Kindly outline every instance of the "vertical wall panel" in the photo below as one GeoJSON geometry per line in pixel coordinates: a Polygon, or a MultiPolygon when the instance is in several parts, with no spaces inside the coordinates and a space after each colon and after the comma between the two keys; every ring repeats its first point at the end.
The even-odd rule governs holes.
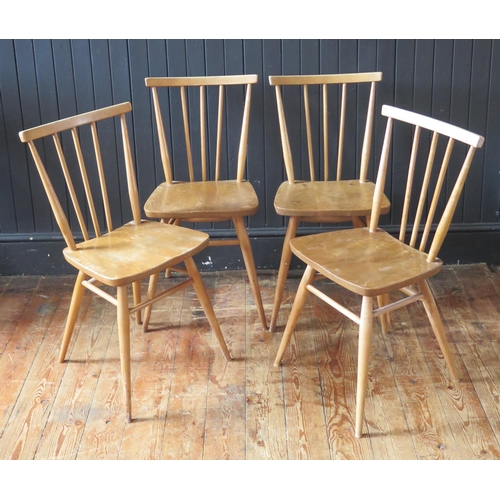
{"type": "MultiPolygon", "coordinates": [[[[9,168],[11,173],[12,197],[10,193],[6,194],[6,199],[13,198],[14,206],[7,210],[11,217],[17,221],[18,232],[31,232],[35,229],[33,214],[33,210],[27,161],[27,152],[25,146],[20,143],[17,133],[25,126],[21,114],[21,107],[20,96],[18,92],[18,79],[16,65],[16,56],[13,43],[8,40],[0,40],[2,51],[2,71],[0,71],[0,78],[2,105],[2,110],[5,114],[2,121],[5,128],[5,143],[0,150],[5,152],[5,163],[1,168],[9,168]]],[[[7,184],[0,189],[7,190],[7,184]]]]}
{"type": "MultiPolygon", "coordinates": [[[[245,68],[244,66],[244,72],[248,74],[257,74],[259,78],[257,84],[253,85],[252,92],[251,121],[250,119],[249,131],[246,178],[251,182],[255,189],[259,202],[259,211],[253,216],[249,218],[248,224],[249,228],[261,228],[265,227],[266,216],[265,203],[265,166],[263,161],[265,140],[264,133],[262,125],[265,111],[263,105],[263,90],[264,86],[268,86],[268,82],[263,81],[262,69],[263,65],[262,54],[262,40],[244,40],[243,43],[245,68]]],[[[272,109],[266,112],[272,113],[272,109]]]]}
{"type": "Polygon", "coordinates": [[[262,79],[264,91],[264,119],[263,123],[265,142],[265,154],[263,159],[266,169],[265,184],[266,188],[264,209],[266,214],[266,227],[283,227],[284,222],[282,217],[276,214],[274,207],[274,196],[281,182],[282,175],[280,165],[282,165],[282,154],[277,116],[272,110],[276,110],[276,102],[275,91],[269,84],[269,75],[281,75],[281,42],[278,40],[263,40],[263,61],[264,65],[262,79]],[[275,172],[280,171],[278,175],[275,172]]]}
{"type": "MultiPolygon", "coordinates": [[[[149,67],[147,76],[154,77],[167,77],[167,68],[166,45],[164,40],[148,40],[148,61],[149,67]]],[[[165,181],[165,177],[161,161],[157,131],[153,108],[151,91],[148,87],[148,93],[150,101],[151,113],[152,118],[150,126],[153,134],[153,154],[154,160],[155,182],[158,184],[165,181]]],[[[159,97],[163,108],[168,101],[168,97],[167,92],[162,92],[159,97]]],[[[164,125],[166,129],[167,136],[170,136],[170,123],[166,119],[164,125]]]]}
{"type": "MultiPolygon", "coordinates": [[[[470,88],[472,65],[472,52],[473,40],[454,40],[454,46],[452,84],[450,122],[458,126],[466,128],[469,126],[470,96],[470,88]]],[[[462,195],[458,203],[456,211],[454,215],[453,222],[458,223],[463,220],[464,196],[462,195]]],[[[450,168],[450,173],[455,173],[459,166],[453,163],[450,168]]],[[[447,190],[453,189],[451,183],[447,183],[447,190]]],[[[457,147],[458,151],[464,151],[465,147],[457,147]]]]}
{"type": "MultiPolygon", "coordinates": [[[[496,39],[492,46],[491,69],[489,84],[488,110],[485,142],[484,149],[484,166],[483,189],[481,200],[481,221],[493,223],[499,221],[500,201],[500,190],[499,186],[500,176],[500,142],[498,139],[500,136],[500,83],[500,45],[496,39]]],[[[474,164],[474,168],[479,169],[481,165],[477,160],[474,164]]]]}
{"type": "MultiPolygon", "coordinates": [[[[109,40],[109,47],[110,65],[113,100],[113,104],[131,101],[130,66],[130,62],[128,52],[128,43],[124,40],[109,40]]],[[[132,213],[130,205],[127,199],[127,186],[126,173],[122,167],[118,171],[122,218],[122,223],[132,219],[132,213]]],[[[132,134],[132,117],[128,116],[127,122],[130,127],[129,134],[132,134]]],[[[121,134],[117,124],[115,134],[121,134]]]]}
{"type": "MultiPolygon", "coordinates": [[[[474,131],[480,131],[484,134],[488,109],[488,83],[490,74],[491,54],[491,40],[475,40],[473,46],[470,104],[470,108],[471,112],[469,122],[469,127],[474,131]]],[[[464,211],[463,222],[468,223],[473,223],[481,219],[482,190],[484,170],[480,168],[471,168],[464,191],[464,211]]],[[[484,161],[484,149],[480,148],[475,155],[475,165],[481,165],[484,161]]]]}

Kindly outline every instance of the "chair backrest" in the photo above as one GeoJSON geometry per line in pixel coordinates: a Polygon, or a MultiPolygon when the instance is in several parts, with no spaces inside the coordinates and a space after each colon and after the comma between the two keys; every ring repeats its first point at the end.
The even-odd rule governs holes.
{"type": "MultiPolygon", "coordinates": [[[[419,250],[425,252],[426,247],[430,246],[427,259],[430,263],[435,260],[450,226],[458,202],[476,149],[481,147],[484,141],[483,137],[462,128],[419,114],[384,104],[382,108],[382,115],[388,118],[374,195],[370,228],[372,232],[377,230],[383,193],[391,148],[391,141],[395,122],[401,122],[401,127],[414,126],[413,139],[406,141],[408,170],[399,237],[405,243],[406,233],[410,233],[408,245],[416,247],[420,236],[419,250]],[[437,175],[433,175],[433,166],[439,163],[439,149],[438,142],[441,135],[446,141],[446,147],[442,147],[442,157],[437,175]],[[414,213],[410,209],[412,205],[412,194],[415,190],[419,202],[413,203],[414,213]],[[450,159],[458,162],[459,168],[449,168],[450,159]],[[429,238],[433,224],[435,228],[434,238],[429,238]],[[451,185],[448,195],[442,187],[451,185]],[[415,175],[420,165],[423,175],[415,175]],[[465,146],[453,149],[456,142],[465,146]],[[420,182],[420,191],[417,190],[420,182]]],[[[398,160],[397,168],[401,167],[398,160]]]]}
{"type": "MultiPolygon", "coordinates": [[[[108,159],[116,171],[119,162],[116,150],[109,154],[106,149],[104,155],[101,149],[98,131],[98,122],[119,117],[129,196],[134,222],[140,224],[141,212],[125,114],[131,111],[131,104],[126,102],[60,120],[19,132],[20,140],[28,144],[55,217],[66,243],[70,249],[76,250],[75,239],[68,221],[68,215],[60,201],[62,194],[58,197],[48,171],[55,177],[56,173],[52,167],[46,168],[42,157],[49,158],[60,164],[70,198],[84,239],[89,241],[90,237],[83,211],[88,210],[96,238],[104,231],[100,227],[98,214],[103,208],[106,228],[108,232],[113,230],[113,226],[103,158],[108,159]],[[98,184],[100,188],[100,200],[92,194],[92,184],[98,184]],[[51,137],[52,141],[40,141],[41,155],[34,141],[51,137]],[[97,171],[97,179],[93,171],[87,169],[87,165],[93,163],[97,171]],[[80,204],[79,197],[84,199],[84,210],[80,204]],[[77,192],[83,191],[83,195],[78,196],[77,192]]],[[[113,126],[112,130],[106,129],[106,140],[100,142],[115,147],[115,134],[114,123],[109,123],[113,126]],[[109,140],[111,133],[113,140],[109,140]]],[[[100,122],[99,127],[105,127],[100,122]]]]}
{"type": "Polygon", "coordinates": [[[146,87],[151,87],[162,163],[167,184],[174,183],[174,177],[180,178],[186,164],[190,182],[195,181],[195,163],[198,157],[202,181],[221,179],[222,170],[227,170],[227,174],[223,178],[235,177],[238,182],[244,181],[246,161],[252,85],[258,81],[258,75],[246,75],[203,76],[195,77],[149,77],[145,79],[146,87]],[[162,98],[157,90],[161,87],[166,87],[170,91],[162,98]],[[183,137],[175,137],[180,128],[180,120],[183,125],[183,137]],[[167,107],[169,120],[164,120],[162,112],[167,107]],[[195,135],[200,138],[198,142],[193,139],[195,135]],[[236,162],[236,173],[232,174],[236,162]],[[197,128],[199,133],[191,134],[197,128]],[[223,163],[228,163],[225,169],[223,163]],[[226,113],[227,119],[223,120],[226,113]],[[179,167],[184,163],[184,168],[179,167]]]}
{"type": "MultiPolygon", "coordinates": [[[[382,72],[321,75],[269,76],[269,83],[275,87],[283,155],[288,182],[295,183],[295,171],[292,156],[291,140],[289,136],[285,114],[286,101],[281,88],[285,86],[302,86],[302,97],[304,109],[305,131],[305,138],[307,142],[307,154],[309,166],[309,177],[311,181],[316,181],[315,156],[319,157],[319,150],[315,151],[314,144],[322,145],[323,169],[323,180],[328,181],[330,177],[330,164],[333,164],[336,172],[335,180],[341,180],[344,161],[347,128],[356,130],[356,123],[359,109],[358,102],[366,101],[367,107],[359,170],[359,180],[364,183],[367,177],[371,146],[375,101],[376,83],[382,80],[382,72]],[[336,140],[337,145],[336,149],[336,162],[330,161],[335,154],[330,152],[331,143],[336,140]],[[338,134],[330,134],[333,119],[329,116],[338,117],[338,122],[333,124],[338,134]],[[361,95],[362,87],[366,88],[366,96],[361,95]],[[321,114],[317,113],[321,107],[321,114]],[[332,110],[338,110],[332,114],[332,110]]],[[[294,111],[288,114],[288,125],[300,123],[300,108],[293,103],[294,99],[291,95],[290,100],[294,111]]],[[[355,158],[350,161],[352,165],[350,175],[355,175],[355,158]]],[[[300,97],[295,95],[297,101],[300,97]]]]}

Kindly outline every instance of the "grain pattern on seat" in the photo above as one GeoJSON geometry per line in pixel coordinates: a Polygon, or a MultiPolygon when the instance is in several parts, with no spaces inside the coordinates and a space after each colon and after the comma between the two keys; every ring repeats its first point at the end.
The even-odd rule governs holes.
{"type": "Polygon", "coordinates": [[[418,279],[425,279],[438,273],[442,265],[442,261],[438,259],[432,262],[427,262],[427,255],[401,242],[382,229],[372,232],[367,228],[355,228],[320,234],[312,235],[296,238],[291,241],[292,252],[306,263],[311,265],[320,273],[351,291],[364,296],[378,296],[414,283],[418,279]]]}
{"type": "MultiPolygon", "coordinates": [[[[269,330],[273,332],[276,328],[278,316],[292,255],[289,243],[294,237],[301,222],[332,223],[350,221],[354,227],[366,226],[371,213],[374,185],[368,178],[372,142],[376,84],[382,80],[382,72],[325,75],[274,75],[269,77],[270,84],[275,87],[281,141],[287,180],[280,185],[275,196],[274,206],[278,214],[289,218],[283,246],[269,330]],[[355,159],[346,153],[346,141],[350,133],[364,127],[364,133],[355,159]],[[288,127],[296,127],[298,122],[306,130],[299,137],[291,135],[288,127]],[[299,99],[303,105],[303,115],[297,104],[299,99]],[[352,127],[352,120],[359,121],[356,127],[352,127]],[[363,121],[359,115],[367,116],[363,121]]],[[[390,201],[384,196],[382,200],[381,214],[390,210],[390,201]]]]}
{"type": "Polygon", "coordinates": [[[252,87],[258,80],[258,75],[244,75],[199,76],[179,77],[149,77],[145,79],[145,85],[151,89],[161,161],[165,180],[157,186],[145,203],[144,210],[147,216],[174,224],[185,222],[213,222],[231,221],[238,239],[222,239],[210,241],[210,246],[240,245],[253,295],[262,326],[267,326],[251,245],[243,217],[253,216],[258,210],[259,202],[252,184],[245,179],[246,162],[252,87]]]}
{"type": "Polygon", "coordinates": [[[59,355],[59,361],[64,362],[81,306],[85,290],[89,290],[116,306],[121,371],[125,402],[125,420],[130,423],[132,416],[132,392],[130,344],[130,314],[135,314],[136,322],[141,324],[141,309],[147,309],[142,328],[147,331],[152,304],[190,285],[194,288],[226,359],[231,358],[201,278],[192,257],[209,244],[208,234],[186,228],[142,220],[135,172],[127,125],[127,115],[131,110],[131,103],[123,103],[78,115],[20,132],[20,141],[27,142],[57,222],[67,245],[63,252],[65,259],[78,270],[59,355]],[[124,163],[130,204],[133,220],[125,224],[113,223],[106,171],[120,167],[124,163]],[[53,175],[58,160],[83,241],[78,243],[68,215],[68,209],[57,194],[48,172],[53,175]],[[188,279],[157,295],[156,288],[158,273],[181,262],[185,263],[188,279]],[[146,298],[142,301],[140,280],[149,278],[149,286],[146,298]],[[132,285],[133,305],[129,306],[127,285],[132,285]],[[115,287],[116,295],[109,293],[101,285],[115,287]],[[118,153],[120,144],[118,129],[121,133],[122,158],[118,153]],[[50,170],[45,167],[45,158],[51,159],[50,170]],[[92,230],[88,228],[87,219],[92,222],[92,230]],[[53,154],[49,154],[51,145],[53,154]],[[89,166],[95,167],[96,173],[89,166]]]}
{"type": "Polygon", "coordinates": [[[388,314],[418,301],[422,302],[429,322],[452,378],[458,380],[458,373],[435,300],[427,280],[441,270],[442,263],[437,256],[448,231],[476,150],[485,141],[481,136],[438,120],[409,111],[385,105],[382,109],[382,115],[388,118],[374,193],[369,226],[289,239],[290,250],[307,265],[296,296],[275,361],[275,367],[279,365],[299,318],[309,292],[315,295],[342,314],[359,325],[355,434],[358,439],[362,436],[370,354],[374,319],[381,316],[384,334],[390,323],[388,314]],[[408,164],[403,163],[400,156],[394,167],[406,172],[406,188],[401,215],[399,239],[377,227],[384,204],[384,191],[393,135],[399,139],[398,149],[407,151],[408,164]],[[316,272],[361,297],[361,312],[355,312],[332,298],[313,285],[314,276],[316,272]],[[445,180],[453,186],[451,192],[444,193],[445,180]],[[411,140],[406,139],[408,128],[413,132],[411,140]],[[462,148],[453,149],[457,142],[462,144],[462,148]],[[399,134],[392,132],[397,126],[399,134]],[[449,168],[452,161],[457,165],[449,168]],[[375,306],[374,295],[378,300],[375,306]]]}
{"type": "MultiPolygon", "coordinates": [[[[364,216],[371,211],[375,184],[371,182],[362,183],[358,180],[346,180],[342,181],[308,182],[296,181],[292,184],[288,183],[281,184],[275,196],[274,206],[277,213],[286,216],[299,217],[303,220],[331,221],[338,217],[350,218],[354,216],[364,216]]],[[[390,202],[384,197],[381,213],[386,214],[390,209],[390,202]]]]}
{"type": "Polygon", "coordinates": [[[166,265],[172,266],[184,261],[188,257],[196,254],[208,245],[208,235],[202,232],[176,226],[169,226],[153,221],[144,221],[139,225],[129,223],[101,237],[78,243],[76,252],[65,248],[63,253],[67,261],[79,270],[105,284],[111,286],[122,286],[150,276],[165,269],[166,265]]]}

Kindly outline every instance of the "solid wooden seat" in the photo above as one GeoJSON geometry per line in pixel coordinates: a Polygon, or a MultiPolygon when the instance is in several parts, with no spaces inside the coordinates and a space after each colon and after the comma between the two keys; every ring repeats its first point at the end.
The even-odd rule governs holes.
{"type": "Polygon", "coordinates": [[[290,240],[291,251],[308,265],[300,283],[275,361],[275,366],[279,366],[309,291],[314,294],[359,325],[359,343],[355,427],[355,436],[361,438],[365,400],[367,388],[370,345],[374,318],[387,316],[389,312],[417,301],[422,301],[431,325],[453,379],[457,380],[458,376],[437,307],[427,280],[441,269],[442,263],[437,256],[450,225],[476,149],[482,146],[484,140],[481,136],[443,122],[408,111],[384,105],[381,112],[388,120],[373,201],[370,225],[366,228],[356,228],[300,237],[290,240]],[[377,227],[384,199],[383,194],[391,147],[393,124],[398,123],[398,141],[394,146],[398,156],[394,169],[399,172],[407,163],[408,172],[399,233],[399,239],[377,227]],[[340,304],[312,284],[317,273],[362,297],[361,310],[358,314],[340,304]],[[413,143],[403,129],[409,125],[414,126],[413,143]],[[442,152],[440,171],[433,174],[433,167],[442,152]],[[412,202],[412,192],[420,182],[420,191],[417,199],[412,202]],[[445,147],[438,143],[440,135],[448,139],[445,147]],[[422,162],[420,156],[427,148],[428,152],[426,160],[422,162]],[[373,296],[378,298],[378,308],[374,309],[373,296]],[[443,186],[452,186],[444,197],[443,186]],[[411,150],[407,157],[403,154],[405,150],[411,150]],[[464,143],[454,149],[456,142],[464,143]],[[429,139],[421,137],[425,132],[429,139]]]}
{"type": "Polygon", "coordinates": [[[438,273],[442,265],[442,261],[438,259],[428,263],[426,254],[409,246],[395,238],[380,228],[373,232],[366,228],[356,228],[327,233],[305,236],[293,239],[290,244],[294,254],[307,264],[312,266],[324,276],[357,294],[375,297],[414,283],[416,277],[425,279],[438,273]]]}
{"type": "MultiPolygon", "coordinates": [[[[131,420],[130,314],[135,314],[137,322],[141,322],[141,309],[146,308],[142,330],[147,331],[152,306],[155,302],[192,284],[227,360],[231,358],[200,275],[192,256],[208,246],[209,236],[203,232],[141,219],[140,207],[125,115],[131,111],[131,103],[123,103],[67,118],[20,132],[21,141],[28,143],[55,217],[67,245],[63,252],[67,261],[79,271],[75,284],[58,361],[64,361],[86,287],[116,306],[121,367],[126,407],[126,421],[131,420]],[[133,221],[115,228],[113,224],[110,198],[108,193],[106,172],[116,172],[124,161],[133,221]],[[63,209],[63,196],[57,194],[35,142],[44,138],[50,139],[39,145],[48,163],[60,163],[68,194],[73,206],[83,242],[76,243],[70,223],[73,213],[63,209]],[[163,292],[155,294],[159,273],[183,262],[189,278],[163,292]],[[119,122],[122,136],[123,160],[117,153],[118,133],[114,127],[115,116],[119,122]],[[150,278],[146,300],[142,300],[140,279],[150,278]],[[94,234],[88,230],[84,212],[90,213],[94,234]],[[132,285],[134,305],[129,305],[127,291],[128,284],[132,285]],[[116,288],[116,298],[99,286],[106,285],[116,288]],[[81,208],[80,198],[86,199],[86,207],[81,208]],[[86,168],[90,164],[94,165],[96,172],[86,168]],[[95,197],[95,191],[100,192],[100,197],[95,197]],[[101,144],[107,145],[101,153],[101,144]]],[[[56,175],[51,165],[52,176],[56,175]]]]}
{"type": "MultiPolygon", "coordinates": [[[[368,181],[363,183],[358,180],[312,182],[296,181],[292,184],[285,182],[281,184],[275,196],[274,204],[277,214],[292,217],[300,217],[300,221],[319,222],[331,222],[334,218],[349,220],[355,216],[365,216],[371,212],[375,184],[368,181]]],[[[384,198],[383,213],[387,213],[391,207],[388,199],[384,198]]]]}
{"type": "Polygon", "coordinates": [[[190,222],[210,222],[232,221],[238,239],[211,240],[209,246],[240,245],[260,321],[263,327],[267,327],[251,245],[243,217],[254,215],[258,209],[258,199],[252,184],[244,180],[249,123],[252,85],[257,82],[257,75],[226,75],[222,76],[177,77],[150,77],[145,79],[146,86],[151,88],[162,163],[165,179],[154,191],[146,202],[144,210],[148,217],[160,219],[171,224],[179,224],[183,221],[190,222]],[[161,109],[168,107],[169,120],[164,120],[161,109]],[[194,141],[190,131],[197,130],[198,141],[194,141]],[[200,171],[199,180],[196,180],[196,163],[200,171]],[[162,104],[162,95],[169,101],[162,104]],[[160,95],[159,88],[164,88],[165,93],[160,95]]]}
{"type": "MultiPolygon", "coordinates": [[[[356,227],[366,226],[371,213],[374,184],[367,179],[372,138],[376,83],[382,80],[382,72],[345,74],[284,76],[269,76],[270,85],[275,85],[282,147],[287,179],[278,189],[274,201],[275,210],[280,215],[289,217],[280,263],[269,331],[275,330],[292,254],[289,243],[295,236],[300,222],[334,223],[350,221],[356,227]],[[357,153],[346,154],[345,136],[348,132],[356,133],[357,128],[352,124],[360,112],[355,99],[350,103],[357,90],[361,107],[365,101],[367,108],[364,135],[358,168],[356,160],[357,153]],[[302,158],[304,163],[308,163],[309,180],[297,180],[292,152],[298,153],[303,146],[302,158]],[[289,94],[301,87],[304,109],[305,133],[298,134],[296,124],[300,122],[299,95],[289,94]],[[336,143],[335,180],[330,180],[331,145],[336,143]],[[332,126],[332,117],[336,112],[338,99],[338,136],[333,138],[329,131],[332,126]],[[313,145],[322,143],[322,173],[315,168],[319,163],[319,152],[313,145]],[[291,104],[287,120],[285,116],[287,97],[291,104]],[[369,93],[365,96],[362,92],[369,89],[369,93]],[[345,175],[351,180],[341,180],[345,175]]],[[[380,212],[386,214],[390,208],[390,201],[384,195],[380,212]]]]}
{"type": "Polygon", "coordinates": [[[150,276],[165,270],[165,263],[173,266],[204,249],[208,244],[209,237],[206,233],[176,226],[169,226],[167,231],[165,225],[154,221],[143,221],[138,225],[132,222],[127,224],[99,237],[76,244],[76,250],[66,248],[62,251],[67,261],[77,269],[105,284],[113,287],[125,285],[150,276]]]}
{"type": "Polygon", "coordinates": [[[197,183],[177,183],[169,184],[165,182],[159,185],[148,199],[144,207],[147,217],[160,218],[171,218],[189,220],[197,219],[206,220],[227,220],[227,214],[230,213],[234,216],[251,216],[257,212],[259,203],[253,186],[247,182],[238,182],[234,180],[225,180],[221,181],[208,181],[197,183]]]}

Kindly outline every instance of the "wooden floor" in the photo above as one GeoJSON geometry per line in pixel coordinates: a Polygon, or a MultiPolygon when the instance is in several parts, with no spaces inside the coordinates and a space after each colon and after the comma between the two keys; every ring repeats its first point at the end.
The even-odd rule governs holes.
{"type": "MultiPolygon", "coordinates": [[[[393,330],[384,337],[377,326],[374,333],[363,439],[354,438],[354,422],[357,340],[357,326],[310,294],[281,369],[272,366],[299,279],[297,274],[288,280],[277,333],[269,334],[260,325],[245,271],[206,273],[203,277],[234,361],[226,363],[191,287],[155,305],[150,330],[146,335],[135,325],[132,332],[133,423],[125,424],[114,307],[87,291],[66,363],[57,363],[59,346],[75,277],[0,277],[0,459],[331,459],[499,459],[500,451],[500,273],[483,265],[445,267],[431,282],[462,378],[457,384],[451,381],[421,304],[414,304],[393,314],[393,330]]],[[[276,274],[258,275],[269,318],[276,274]]],[[[345,304],[356,305],[358,299],[341,291],[336,285],[321,282],[322,289],[345,304]]],[[[164,287],[178,279],[160,280],[164,287]]]]}

